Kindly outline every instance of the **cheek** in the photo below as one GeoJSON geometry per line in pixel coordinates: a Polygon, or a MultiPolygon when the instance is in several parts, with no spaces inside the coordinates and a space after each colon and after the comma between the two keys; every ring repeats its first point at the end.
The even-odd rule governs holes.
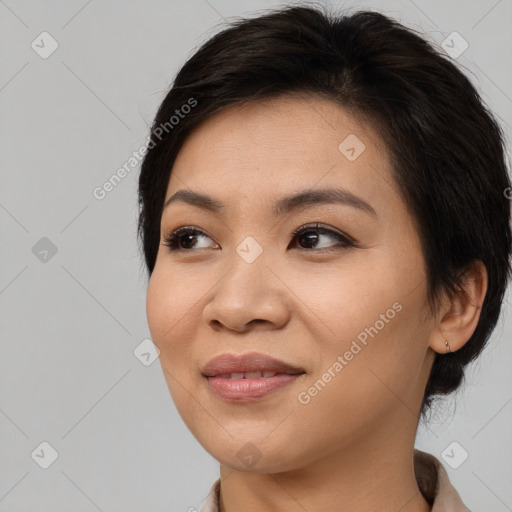
{"type": "Polygon", "coordinates": [[[146,313],[149,327],[152,337],[153,342],[161,349],[162,342],[169,316],[173,310],[168,303],[169,297],[166,291],[168,285],[160,275],[157,267],[155,267],[150,279],[147,290],[146,303],[146,313]]]}
{"type": "Polygon", "coordinates": [[[180,272],[178,268],[164,268],[164,264],[156,264],[148,285],[146,301],[146,309],[148,321],[151,330],[155,332],[157,341],[161,342],[173,337],[174,333],[182,329],[188,315],[194,314],[194,306],[201,295],[201,289],[204,294],[204,284],[194,283],[194,279],[186,273],[180,272]],[[198,294],[193,292],[199,287],[198,294]]]}
{"type": "Polygon", "coordinates": [[[354,270],[350,272],[340,271],[335,275],[327,276],[319,280],[295,281],[294,285],[297,295],[306,297],[311,322],[320,325],[323,335],[315,338],[315,348],[321,356],[321,364],[315,368],[315,376],[323,381],[334,382],[323,387],[319,384],[323,398],[317,401],[318,405],[324,400],[325,410],[351,410],[360,408],[364,401],[370,408],[394,395],[388,388],[399,394],[407,394],[421,367],[427,346],[428,334],[430,327],[423,318],[425,307],[425,283],[421,265],[410,264],[402,259],[393,261],[383,256],[376,259],[362,271],[354,270]],[[332,378],[324,373],[329,370],[337,376],[332,378]],[[416,287],[410,286],[413,281],[416,287]]]}
{"type": "Polygon", "coordinates": [[[297,437],[307,436],[309,432],[321,432],[324,439],[317,448],[328,452],[334,443],[354,442],[360,436],[369,435],[367,429],[395,413],[399,414],[405,410],[415,410],[418,397],[422,390],[420,372],[425,351],[423,341],[415,336],[420,331],[414,323],[414,306],[409,302],[404,302],[388,308],[388,300],[383,300],[384,308],[374,305],[372,310],[375,314],[357,312],[357,320],[340,315],[337,321],[340,331],[349,325],[353,335],[348,335],[322,348],[322,367],[301,391],[298,415],[302,420],[298,425],[297,437]],[[380,319],[381,312],[387,316],[388,323],[380,319]]]}
{"type": "Polygon", "coordinates": [[[179,281],[168,272],[164,272],[156,265],[147,287],[146,310],[148,324],[153,342],[158,348],[160,352],[159,359],[169,391],[175,405],[183,420],[188,424],[190,397],[188,393],[192,391],[191,378],[195,370],[192,366],[193,356],[191,338],[193,334],[187,326],[187,319],[194,313],[193,306],[196,301],[187,299],[189,294],[175,292],[183,288],[184,283],[179,281]]]}
{"type": "Polygon", "coordinates": [[[193,296],[190,292],[190,287],[187,286],[188,293],[181,293],[176,290],[183,290],[184,282],[169,272],[163,272],[156,266],[148,285],[146,301],[146,311],[148,323],[153,342],[160,349],[160,359],[163,366],[174,371],[174,368],[183,367],[181,362],[188,357],[186,347],[191,346],[187,341],[192,332],[187,334],[187,320],[194,312],[194,303],[193,296]]]}
{"type": "Polygon", "coordinates": [[[317,326],[317,333],[322,335],[320,339],[315,336],[315,343],[329,355],[333,352],[342,353],[350,347],[350,342],[359,337],[362,342],[370,336],[365,330],[372,328],[377,321],[378,332],[385,331],[399,314],[400,305],[392,306],[403,297],[403,285],[396,277],[392,275],[381,259],[367,257],[368,261],[354,260],[339,265],[316,269],[306,274],[303,270],[296,274],[288,272],[285,280],[298,298],[296,305],[298,310],[302,310],[307,318],[305,327],[317,326]]]}

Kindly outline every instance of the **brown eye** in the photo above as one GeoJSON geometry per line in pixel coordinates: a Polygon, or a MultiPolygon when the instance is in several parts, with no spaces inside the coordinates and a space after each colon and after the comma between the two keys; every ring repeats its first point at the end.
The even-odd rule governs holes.
{"type": "Polygon", "coordinates": [[[182,227],[169,234],[164,240],[164,245],[168,246],[172,251],[183,250],[189,250],[195,248],[206,248],[208,247],[196,247],[197,239],[200,238],[210,238],[202,231],[196,228],[190,227],[182,227]]]}
{"type": "MultiPolygon", "coordinates": [[[[298,240],[292,247],[307,250],[312,248],[316,252],[337,250],[354,245],[354,241],[349,237],[341,233],[320,225],[317,223],[314,225],[304,226],[296,230],[292,236],[292,240],[298,240]],[[324,239],[330,239],[336,242],[325,246],[324,239]]],[[[211,247],[206,242],[199,242],[203,245],[198,247],[198,240],[207,239],[212,239],[198,228],[186,226],[178,229],[166,236],[163,243],[172,251],[189,251],[193,249],[199,249],[211,247]]]]}
{"type": "Polygon", "coordinates": [[[322,226],[316,225],[305,226],[300,228],[293,233],[293,239],[297,239],[297,243],[301,249],[317,249],[319,244],[323,245],[322,239],[329,238],[336,240],[337,244],[332,244],[325,247],[319,247],[319,251],[324,249],[328,250],[332,250],[337,248],[341,248],[353,245],[353,241],[349,237],[331,229],[322,226]]]}

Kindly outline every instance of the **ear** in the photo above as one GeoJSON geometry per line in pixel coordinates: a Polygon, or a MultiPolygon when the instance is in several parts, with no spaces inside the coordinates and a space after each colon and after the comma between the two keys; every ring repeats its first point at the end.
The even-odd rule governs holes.
{"type": "Polygon", "coordinates": [[[429,346],[434,351],[443,354],[447,352],[446,340],[448,341],[451,353],[459,350],[470,338],[476,329],[480,316],[482,305],[484,301],[488,284],[488,276],[485,266],[481,260],[474,260],[466,269],[463,275],[461,287],[450,300],[446,295],[436,317],[436,327],[433,332],[429,346]]]}

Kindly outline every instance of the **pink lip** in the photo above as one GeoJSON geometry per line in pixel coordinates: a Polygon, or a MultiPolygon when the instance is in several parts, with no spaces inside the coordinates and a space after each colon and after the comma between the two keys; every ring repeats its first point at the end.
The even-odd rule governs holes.
{"type": "Polygon", "coordinates": [[[261,353],[251,352],[243,354],[222,354],[210,360],[202,369],[202,374],[207,377],[212,377],[223,374],[257,371],[271,371],[279,373],[287,373],[292,374],[304,373],[304,369],[297,367],[261,353]]]}
{"type": "Polygon", "coordinates": [[[239,355],[233,354],[223,354],[214,358],[207,363],[202,371],[203,376],[207,378],[209,388],[217,397],[227,401],[238,402],[251,402],[261,399],[269,394],[290,384],[301,375],[305,373],[303,369],[289,364],[266,355],[253,352],[239,355]],[[226,378],[226,374],[251,372],[262,371],[276,372],[277,375],[270,377],[257,377],[232,379],[226,378]]]}
{"type": "Polygon", "coordinates": [[[301,374],[290,375],[286,374],[278,374],[272,377],[262,377],[234,379],[219,377],[208,377],[207,379],[210,390],[219,398],[227,401],[238,402],[252,402],[260,399],[275,391],[288,385],[299,377],[301,374]]]}

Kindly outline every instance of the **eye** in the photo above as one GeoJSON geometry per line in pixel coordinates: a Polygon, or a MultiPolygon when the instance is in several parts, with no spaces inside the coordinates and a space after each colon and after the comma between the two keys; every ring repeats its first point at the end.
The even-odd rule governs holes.
{"type": "MultiPolygon", "coordinates": [[[[164,238],[164,245],[168,246],[172,251],[183,250],[187,250],[191,248],[198,237],[210,238],[202,231],[196,228],[189,226],[185,226],[174,231],[164,238]]],[[[203,243],[198,246],[196,244],[196,248],[207,248],[207,246],[203,243]]]]}
{"type": "Polygon", "coordinates": [[[337,246],[332,244],[328,246],[319,247],[319,250],[331,251],[350,246],[354,246],[355,242],[349,237],[339,232],[320,225],[317,223],[313,225],[304,226],[294,231],[292,241],[297,238],[297,242],[308,247],[298,247],[302,249],[318,248],[319,243],[322,239],[322,237],[334,239],[338,242],[337,246]],[[312,244],[315,247],[311,247],[312,244]]]}
{"type": "MultiPolygon", "coordinates": [[[[350,246],[354,246],[355,242],[348,236],[316,223],[312,225],[303,226],[293,232],[292,237],[292,242],[296,239],[302,247],[297,247],[301,249],[317,249],[327,251],[335,250],[350,246]],[[332,244],[326,247],[318,247],[319,243],[323,238],[331,238],[337,242],[337,246],[332,244]]],[[[173,251],[208,248],[208,242],[203,242],[197,244],[197,239],[212,239],[201,230],[192,226],[184,226],[172,232],[165,238],[163,243],[173,251]]],[[[214,248],[219,248],[216,243],[214,248]]]]}

